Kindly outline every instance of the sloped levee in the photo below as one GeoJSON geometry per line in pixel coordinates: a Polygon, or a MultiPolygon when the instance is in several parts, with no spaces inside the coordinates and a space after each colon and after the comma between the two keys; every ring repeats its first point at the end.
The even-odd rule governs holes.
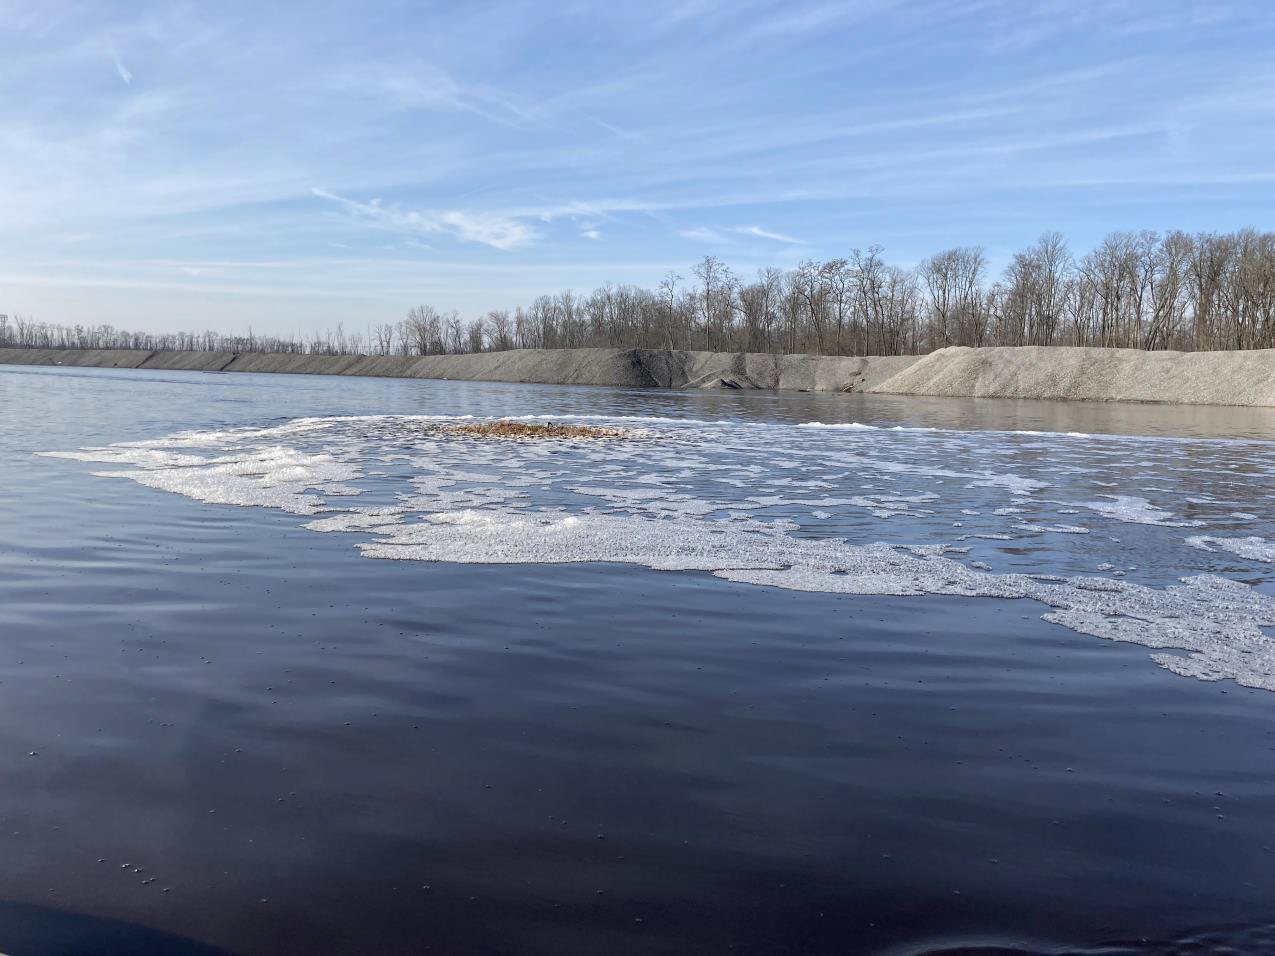
{"type": "Polygon", "coordinates": [[[551,384],[602,385],[617,387],[654,387],[662,384],[650,371],[639,350],[627,349],[572,349],[568,350],[518,350],[450,356],[423,356],[410,368],[412,377],[551,384]]]}
{"type": "Polygon", "coordinates": [[[648,387],[656,385],[633,350],[605,349],[577,349],[573,350],[521,350],[455,355],[407,356],[349,356],[252,353],[241,353],[223,369],[229,372],[316,374],[425,378],[462,380],[648,387]]]}
{"type": "Polygon", "coordinates": [[[236,353],[221,351],[156,351],[142,363],[138,368],[151,369],[219,372],[224,370],[236,357],[236,353]]]}
{"type": "Polygon", "coordinates": [[[764,389],[860,392],[921,396],[1141,402],[1275,407],[1275,350],[1189,353],[1066,347],[951,347],[923,356],[853,357],[636,349],[514,350],[463,355],[369,356],[119,350],[0,349],[0,364],[395,377],[628,387],[764,389]]]}
{"type": "Polygon", "coordinates": [[[1246,406],[1275,406],[1275,350],[1182,353],[1082,347],[949,347],[930,354],[895,374],[864,389],[871,392],[944,397],[1004,397],[1030,399],[1142,402],[1246,406]]]}
{"type": "Polygon", "coordinates": [[[751,353],[722,353],[695,351],[633,350],[655,383],[663,387],[688,388],[784,389],[814,391],[859,391],[884,380],[919,360],[920,356],[853,357],[751,353]]]}
{"type": "Polygon", "coordinates": [[[237,356],[231,352],[126,350],[122,349],[101,350],[83,349],[42,349],[4,348],[0,351],[0,364],[112,368],[202,371],[221,371],[237,356]]]}
{"type": "Polygon", "coordinates": [[[16,348],[2,348],[0,352],[0,364],[66,366],[71,367],[138,368],[155,353],[145,350],[36,349],[16,348]]]}
{"type": "Polygon", "coordinates": [[[337,355],[320,355],[281,353],[239,353],[223,370],[229,372],[341,375],[361,360],[362,356],[337,355]]]}
{"type": "Polygon", "coordinates": [[[224,371],[380,376],[554,384],[598,385],[616,387],[795,389],[815,391],[855,391],[876,383],[919,360],[916,356],[858,358],[669,350],[591,348],[551,350],[521,350],[455,355],[403,356],[342,356],[244,353],[225,366],[224,371]]]}

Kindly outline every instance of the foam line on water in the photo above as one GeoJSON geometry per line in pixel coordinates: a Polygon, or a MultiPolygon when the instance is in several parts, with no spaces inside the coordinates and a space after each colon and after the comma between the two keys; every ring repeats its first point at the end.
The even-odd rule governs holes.
{"type": "Polygon", "coordinates": [[[1105,501],[1075,502],[1076,506],[1085,508],[1121,522],[1172,527],[1184,527],[1197,526],[1201,523],[1195,520],[1185,521],[1173,520],[1176,516],[1152,504],[1142,497],[1122,495],[1100,495],[1105,501]]]}
{"type": "Polygon", "coordinates": [[[1210,552],[1225,551],[1243,558],[1268,563],[1275,563],[1275,543],[1258,536],[1240,537],[1192,536],[1185,539],[1191,547],[1210,552]]]}

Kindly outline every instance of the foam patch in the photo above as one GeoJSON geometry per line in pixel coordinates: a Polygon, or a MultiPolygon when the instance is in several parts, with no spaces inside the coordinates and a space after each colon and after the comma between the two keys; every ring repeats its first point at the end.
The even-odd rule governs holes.
{"type": "Polygon", "coordinates": [[[1209,552],[1226,551],[1247,559],[1268,563],[1275,563],[1275,543],[1256,536],[1233,538],[1206,536],[1193,536],[1185,539],[1190,546],[1209,552]]]}
{"type": "Polygon", "coordinates": [[[302,419],[271,426],[184,432],[162,438],[48,455],[111,466],[101,473],[211,504],[272,508],[307,517],[310,531],[355,534],[360,554],[378,559],[472,563],[610,562],[673,572],[705,572],[738,584],[851,595],[945,595],[1035,601],[1046,607],[1045,619],[1083,634],[1150,647],[1154,661],[1176,674],[1275,691],[1275,642],[1263,629],[1275,627],[1275,599],[1247,584],[1206,573],[1136,584],[1106,561],[1102,577],[1072,573],[1095,563],[1093,551],[1072,553],[1085,538],[1120,525],[1139,525],[1149,547],[1191,552],[1220,552],[1258,564],[1275,562],[1275,544],[1263,538],[1202,533],[1182,540],[1171,529],[1218,525],[1234,528],[1236,502],[1262,501],[1275,473],[1275,445],[1193,441],[1190,456],[1174,440],[813,425],[796,426],[596,416],[530,416],[525,418],[599,422],[630,431],[638,441],[586,442],[563,439],[491,443],[456,438],[444,426],[466,420],[425,416],[360,416],[302,419]],[[993,560],[1009,565],[1026,547],[1034,555],[1030,574],[994,569],[993,560]],[[1061,519],[1080,510],[1089,516],[1083,526],[1061,519]],[[1200,486],[1219,488],[1218,496],[1200,494],[1200,486]],[[1143,496],[1118,494],[1120,488],[1138,488],[1143,496]]]}

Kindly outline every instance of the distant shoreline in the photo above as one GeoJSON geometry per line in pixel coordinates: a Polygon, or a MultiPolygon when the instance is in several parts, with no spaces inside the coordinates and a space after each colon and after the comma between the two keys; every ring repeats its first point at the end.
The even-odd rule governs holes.
{"type": "Polygon", "coordinates": [[[625,349],[514,350],[451,355],[382,356],[176,351],[0,348],[0,365],[19,365],[366,376],[621,387],[763,389],[953,397],[972,397],[1264,407],[1275,407],[1275,350],[1179,352],[1056,346],[949,348],[918,356],[859,357],[625,349]]]}

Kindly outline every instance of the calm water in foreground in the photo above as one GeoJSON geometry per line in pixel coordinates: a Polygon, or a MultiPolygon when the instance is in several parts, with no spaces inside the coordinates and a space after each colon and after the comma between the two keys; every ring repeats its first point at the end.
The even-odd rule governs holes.
{"type": "Polygon", "coordinates": [[[0,953],[519,953],[554,954],[1060,952],[1275,952],[1275,411],[912,399],[834,395],[647,392],[466,383],[0,367],[0,953]],[[595,445],[479,443],[446,434],[448,419],[550,415],[629,428],[630,440],[595,445]]]}

